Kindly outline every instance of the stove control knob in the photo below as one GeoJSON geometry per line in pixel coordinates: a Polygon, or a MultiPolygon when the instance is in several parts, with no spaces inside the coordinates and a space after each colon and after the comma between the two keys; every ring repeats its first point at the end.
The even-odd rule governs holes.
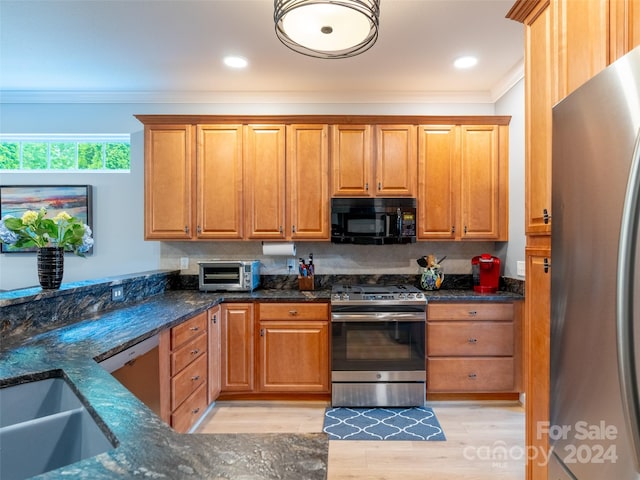
{"type": "Polygon", "coordinates": [[[425,295],[421,292],[417,293],[416,292],[416,297],[417,299],[421,299],[425,297],[425,295]]]}
{"type": "Polygon", "coordinates": [[[399,299],[402,300],[406,298],[406,294],[402,293],[401,292],[398,296],[399,299]]]}

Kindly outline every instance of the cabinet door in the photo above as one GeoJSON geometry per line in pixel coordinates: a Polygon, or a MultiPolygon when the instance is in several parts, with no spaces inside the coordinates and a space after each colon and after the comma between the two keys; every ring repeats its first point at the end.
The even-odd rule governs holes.
{"type": "Polygon", "coordinates": [[[552,107],[555,99],[554,88],[554,72],[552,60],[553,35],[552,10],[547,2],[542,8],[535,9],[525,20],[525,41],[528,48],[525,51],[525,119],[526,125],[525,142],[526,146],[525,161],[526,176],[525,231],[528,235],[551,234],[551,157],[552,107]]]}
{"type": "Polygon", "coordinates": [[[367,125],[334,125],[331,127],[332,133],[332,153],[331,157],[332,169],[332,196],[372,196],[376,190],[370,186],[371,178],[371,127],[367,125]]]}
{"type": "Polygon", "coordinates": [[[376,183],[375,193],[379,196],[402,196],[411,197],[416,195],[417,159],[417,150],[416,127],[412,125],[376,125],[376,155],[375,159],[376,183]]]}
{"type": "Polygon", "coordinates": [[[247,221],[246,239],[281,239],[285,237],[285,125],[247,125],[245,129],[245,171],[244,175],[245,195],[245,209],[247,221]]]}
{"type": "Polygon", "coordinates": [[[193,216],[193,151],[194,147],[193,136],[193,127],[189,125],[145,125],[145,240],[166,239],[191,239],[195,233],[192,228],[193,216]]]}
{"type": "Polygon", "coordinates": [[[610,0],[610,54],[609,62],[613,62],[640,44],[640,0],[610,0]]]}
{"type": "Polygon", "coordinates": [[[557,0],[552,3],[554,9],[557,37],[559,99],[565,97],[602,70],[609,64],[609,3],[616,0],[592,0],[588,1],[566,0],[557,0]]]}
{"type": "MultiPolygon", "coordinates": [[[[550,251],[546,249],[533,249],[527,248],[526,258],[527,262],[526,266],[527,278],[525,284],[525,326],[524,330],[525,344],[525,391],[526,395],[525,416],[526,420],[525,437],[526,444],[529,451],[548,451],[548,436],[538,434],[538,426],[549,421],[549,400],[550,318],[550,251]]],[[[546,466],[542,463],[532,459],[527,465],[527,478],[531,480],[546,480],[547,476],[546,466]]]]}
{"type": "Polygon", "coordinates": [[[250,392],[254,390],[254,320],[252,304],[244,303],[231,303],[222,305],[221,348],[222,392],[250,392]]]}
{"type": "Polygon", "coordinates": [[[204,239],[241,239],[243,234],[243,166],[242,125],[198,125],[197,130],[197,237],[204,239]]]}
{"type": "Polygon", "coordinates": [[[328,240],[330,235],[329,223],[328,174],[328,125],[316,124],[318,125],[291,125],[287,127],[287,203],[289,210],[287,230],[291,239],[311,239],[328,240]]]}
{"type": "Polygon", "coordinates": [[[419,239],[455,239],[456,221],[456,214],[458,206],[458,191],[459,187],[458,176],[459,143],[458,136],[459,128],[452,125],[421,125],[419,129],[418,166],[418,230],[417,234],[419,239]]]}
{"type": "Polygon", "coordinates": [[[259,379],[261,392],[286,392],[329,393],[329,321],[260,321],[260,338],[259,357],[260,372],[259,379]]]}
{"type": "Polygon", "coordinates": [[[209,327],[208,334],[208,390],[207,395],[208,405],[217,399],[221,391],[221,376],[221,306],[219,305],[208,310],[209,327]]]}
{"type": "Polygon", "coordinates": [[[468,126],[464,124],[461,128],[461,226],[462,230],[459,234],[462,239],[506,240],[507,196],[507,161],[501,161],[502,154],[499,142],[499,133],[506,133],[506,129],[501,132],[499,126],[493,125],[468,126]]]}

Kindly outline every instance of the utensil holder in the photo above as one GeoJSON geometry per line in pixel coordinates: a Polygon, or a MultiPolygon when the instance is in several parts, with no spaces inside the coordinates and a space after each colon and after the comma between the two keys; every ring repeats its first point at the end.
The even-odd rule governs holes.
{"type": "Polygon", "coordinates": [[[303,291],[307,290],[308,291],[314,290],[314,284],[315,286],[314,277],[312,274],[312,276],[302,277],[303,276],[298,276],[298,278],[299,290],[303,291]]]}

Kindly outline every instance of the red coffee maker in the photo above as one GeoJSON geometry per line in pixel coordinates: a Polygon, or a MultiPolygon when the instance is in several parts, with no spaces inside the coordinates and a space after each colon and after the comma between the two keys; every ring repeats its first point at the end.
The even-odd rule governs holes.
{"type": "Polygon", "coordinates": [[[482,254],[472,258],[472,263],[473,287],[474,291],[481,293],[492,293],[497,291],[499,286],[500,272],[500,259],[489,254],[482,254]]]}

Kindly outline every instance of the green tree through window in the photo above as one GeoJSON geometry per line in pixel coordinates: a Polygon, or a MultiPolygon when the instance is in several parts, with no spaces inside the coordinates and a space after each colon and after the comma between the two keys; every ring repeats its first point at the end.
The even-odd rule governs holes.
{"type": "Polygon", "coordinates": [[[130,140],[129,135],[0,135],[0,171],[61,171],[126,172],[130,171],[130,140]]]}

